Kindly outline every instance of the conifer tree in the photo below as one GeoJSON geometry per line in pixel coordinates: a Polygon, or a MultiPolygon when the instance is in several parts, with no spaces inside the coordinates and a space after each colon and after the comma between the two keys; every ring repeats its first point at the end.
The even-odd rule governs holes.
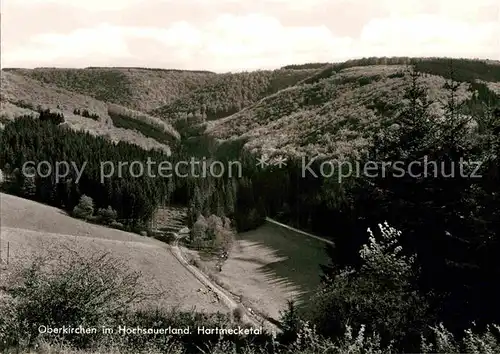
{"type": "Polygon", "coordinates": [[[27,173],[21,174],[20,173],[21,183],[21,195],[26,198],[31,199],[35,197],[36,193],[36,187],[35,170],[34,168],[30,168],[25,171],[27,173]]]}
{"type": "Polygon", "coordinates": [[[86,219],[90,218],[94,212],[94,204],[92,198],[89,197],[85,195],[83,195],[80,199],[78,205],[74,208],[73,213],[74,216],[79,218],[86,219]]]}

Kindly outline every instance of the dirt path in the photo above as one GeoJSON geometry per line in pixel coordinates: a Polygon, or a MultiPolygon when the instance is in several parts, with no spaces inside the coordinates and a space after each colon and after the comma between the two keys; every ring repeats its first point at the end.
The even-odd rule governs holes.
{"type": "Polygon", "coordinates": [[[279,332],[279,328],[264,318],[255,313],[252,313],[246,308],[233,299],[228,293],[228,292],[216,284],[205,274],[197,268],[189,263],[184,256],[178,244],[180,237],[177,237],[173,244],[169,247],[175,258],[200,281],[207,287],[211,289],[224,304],[229,308],[233,310],[241,306],[244,311],[244,316],[243,320],[251,324],[256,328],[262,327],[266,330],[274,334],[279,332]]]}
{"type": "Polygon", "coordinates": [[[317,236],[311,234],[284,224],[276,221],[270,218],[266,217],[266,221],[282,227],[304,235],[310,237],[314,238],[329,244],[334,245],[334,242],[330,240],[317,236]]]}

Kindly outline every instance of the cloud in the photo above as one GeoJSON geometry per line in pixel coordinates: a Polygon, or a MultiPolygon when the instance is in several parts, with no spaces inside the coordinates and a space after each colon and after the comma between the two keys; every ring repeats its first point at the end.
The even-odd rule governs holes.
{"type": "MultiPolygon", "coordinates": [[[[476,0],[476,11],[464,11],[457,1],[449,16],[443,12],[452,4],[451,0],[442,0],[434,4],[428,0],[409,0],[405,2],[390,0],[381,0],[379,7],[361,0],[311,0],[306,7],[301,0],[255,0],[253,7],[242,0],[187,0],[181,4],[168,0],[153,0],[144,5],[130,0],[120,3],[111,0],[107,6],[127,6],[123,11],[108,12],[107,20],[103,21],[102,12],[96,12],[96,16],[86,13],[90,17],[86,28],[68,29],[69,24],[39,33],[32,33],[22,40],[13,41],[14,23],[10,23],[3,49],[2,66],[92,66],[96,65],[164,67],[186,69],[204,69],[216,71],[247,70],[262,68],[274,68],[293,63],[337,61],[366,56],[452,56],[500,58],[500,22],[491,17],[495,3],[489,0],[476,0]],[[168,19],[161,23],[161,6],[172,6],[168,19]],[[251,11],[266,3],[267,10],[251,11]],[[471,13],[482,16],[480,21],[467,15],[471,13]],[[219,8],[229,8],[230,12],[220,12],[219,8]],[[185,9],[180,15],[172,9],[185,9]],[[125,15],[136,14],[133,21],[125,15]],[[138,12],[141,5],[143,17],[138,12]],[[204,9],[210,10],[204,17],[204,9]]],[[[24,3],[42,0],[18,0],[24,3]]],[[[85,18],[78,24],[87,23],[85,18]]]]}
{"type": "Polygon", "coordinates": [[[97,58],[102,61],[103,60],[118,58],[125,58],[129,55],[127,46],[120,29],[106,24],[103,24],[93,28],[78,29],[67,34],[53,33],[45,33],[33,36],[28,45],[19,47],[13,50],[5,51],[2,56],[2,61],[6,63],[1,67],[10,66],[17,62],[35,62],[43,66],[50,65],[61,59],[77,58],[86,57],[91,63],[97,58]]]}
{"type": "Polygon", "coordinates": [[[472,24],[447,18],[440,17],[436,15],[418,15],[409,17],[396,17],[376,19],[371,20],[363,29],[359,42],[368,49],[372,46],[383,46],[390,53],[422,56],[443,55],[451,55],[475,56],[479,57],[496,52],[497,60],[500,55],[498,37],[500,29],[500,22],[488,22],[477,24],[472,24]]]}
{"type": "MultiPolygon", "coordinates": [[[[255,69],[261,66],[272,67],[297,58],[301,60],[314,60],[322,52],[350,40],[334,37],[329,29],[324,26],[285,27],[277,19],[257,14],[251,14],[244,16],[236,16],[225,14],[218,17],[213,21],[205,25],[198,26],[182,21],[171,24],[168,28],[115,26],[104,24],[91,28],[75,30],[67,34],[47,33],[32,37],[29,44],[5,53],[2,57],[5,66],[11,66],[14,62],[26,61],[30,58],[36,58],[36,65],[42,66],[50,65],[59,58],[75,58],[88,57],[89,65],[93,65],[95,55],[112,60],[114,65],[127,65],[127,60],[133,58],[135,63],[142,60],[145,66],[151,58],[164,57],[164,66],[170,66],[169,63],[184,61],[183,67],[201,67],[218,71],[255,69]],[[142,40],[149,41],[145,47],[140,44],[142,40]]],[[[331,58],[323,55],[324,60],[331,58]]]]}

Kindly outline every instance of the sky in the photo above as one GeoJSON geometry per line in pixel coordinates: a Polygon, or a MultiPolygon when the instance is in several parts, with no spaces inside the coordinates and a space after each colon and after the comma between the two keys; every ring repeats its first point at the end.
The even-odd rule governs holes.
{"type": "Polygon", "coordinates": [[[42,67],[132,66],[215,71],[220,72],[278,68],[285,65],[315,62],[335,62],[370,56],[436,56],[493,59],[500,60],[500,0],[495,0],[60,0],[1,0],[1,67],[42,67]]]}

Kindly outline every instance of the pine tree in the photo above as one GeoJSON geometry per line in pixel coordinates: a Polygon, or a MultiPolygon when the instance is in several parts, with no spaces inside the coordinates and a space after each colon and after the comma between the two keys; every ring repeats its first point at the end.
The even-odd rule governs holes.
{"type": "Polygon", "coordinates": [[[395,158],[405,157],[411,159],[419,159],[426,153],[434,141],[435,125],[430,109],[433,103],[428,97],[427,89],[420,83],[421,74],[414,71],[410,71],[409,76],[411,80],[403,95],[403,101],[400,113],[394,118],[395,129],[381,133],[375,136],[374,148],[371,153],[371,157],[376,161],[383,160],[396,161],[395,158]]]}
{"type": "Polygon", "coordinates": [[[91,217],[93,215],[94,211],[94,204],[92,198],[89,197],[85,195],[83,195],[80,199],[78,204],[73,210],[73,215],[78,218],[87,219],[91,217]]]}
{"type": "Polygon", "coordinates": [[[281,344],[287,345],[294,342],[297,338],[301,323],[301,318],[298,309],[297,305],[293,300],[287,301],[287,306],[286,310],[281,313],[280,321],[282,329],[282,333],[280,333],[278,339],[281,344]]]}
{"type": "MultiPolygon", "coordinates": [[[[448,85],[450,96],[443,106],[445,114],[440,121],[433,121],[424,89],[417,84],[417,75],[411,74],[412,82],[404,95],[409,101],[395,121],[401,126],[394,134],[379,140],[372,156],[392,162],[403,163],[402,175],[396,175],[390,166],[385,177],[381,173],[375,178],[366,178],[360,188],[355,191],[358,216],[369,225],[385,219],[402,231],[405,236],[403,241],[409,251],[417,254],[422,268],[420,286],[422,291],[434,291],[437,295],[434,305],[443,309],[439,316],[453,329],[464,329],[472,319],[477,319],[479,309],[474,309],[479,278],[485,280],[483,271],[478,268],[481,257],[477,249],[484,247],[483,237],[470,218],[477,206],[466,201],[475,182],[467,176],[469,168],[461,164],[461,160],[468,161],[472,157],[467,122],[471,117],[464,118],[456,96],[458,86],[453,82],[448,85]],[[455,316],[459,311],[462,317],[455,316]]],[[[337,247],[345,252],[345,247],[337,243],[337,247]]]]}
{"type": "Polygon", "coordinates": [[[225,214],[228,216],[232,216],[235,210],[235,200],[233,184],[233,180],[231,178],[226,184],[224,190],[225,210],[225,214]]]}
{"type": "Polygon", "coordinates": [[[104,223],[109,224],[115,221],[116,221],[117,215],[116,211],[110,206],[106,207],[108,208],[101,208],[98,210],[97,215],[101,218],[104,223]]]}
{"type": "Polygon", "coordinates": [[[30,168],[22,175],[21,176],[21,195],[26,198],[31,199],[35,198],[36,193],[36,189],[35,170],[34,168],[30,168]]]}

